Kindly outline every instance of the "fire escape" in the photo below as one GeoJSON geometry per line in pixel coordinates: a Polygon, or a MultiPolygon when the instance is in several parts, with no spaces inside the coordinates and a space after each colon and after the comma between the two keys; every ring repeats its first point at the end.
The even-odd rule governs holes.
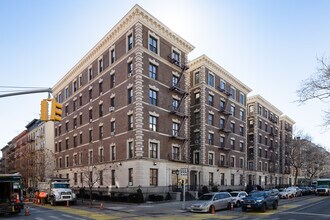
{"type": "Polygon", "coordinates": [[[177,127],[172,127],[171,138],[182,141],[187,141],[187,139],[181,134],[179,134],[183,132],[180,132],[185,123],[185,119],[186,121],[188,117],[185,113],[183,108],[181,111],[180,108],[185,99],[188,95],[188,92],[183,88],[180,87],[180,84],[183,78],[184,73],[187,69],[188,71],[188,66],[184,64],[180,63],[180,60],[178,54],[174,53],[173,53],[168,56],[170,62],[175,65],[179,67],[181,71],[180,72],[177,77],[173,77],[172,83],[170,88],[168,89],[171,91],[175,93],[180,98],[177,100],[173,100],[172,104],[170,107],[170,114],[172,114],[180,118],[180,123],[178,123],[177,127]]]}

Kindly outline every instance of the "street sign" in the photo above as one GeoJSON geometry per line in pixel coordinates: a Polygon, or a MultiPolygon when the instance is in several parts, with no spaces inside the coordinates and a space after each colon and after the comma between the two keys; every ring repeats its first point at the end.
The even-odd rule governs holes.
{"type": "Polygon", "coordinates": [[[188,172],[188,168],[181,168],[180,171],[180,175],[183,176],[187,176],[188,172]]]}

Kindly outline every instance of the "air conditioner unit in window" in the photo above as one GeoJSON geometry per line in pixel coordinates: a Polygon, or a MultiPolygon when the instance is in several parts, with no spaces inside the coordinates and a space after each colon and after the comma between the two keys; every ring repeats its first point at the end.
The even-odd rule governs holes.
{"type": "Polygon", "coordinates": [[[133,182],[129,182],[128,184],[129,186],[133,186],[133,182]]]}
{"type": "Polygon", "coordinates": [[[109,106],[109,111],[112,112],[116,109],[112,106],[110,108],[109,106]]]}
{"type": "Polygon", "coordinates": [[[114,135],[115,135],[115,132],[112,132],[109,134],[114,135]]]}

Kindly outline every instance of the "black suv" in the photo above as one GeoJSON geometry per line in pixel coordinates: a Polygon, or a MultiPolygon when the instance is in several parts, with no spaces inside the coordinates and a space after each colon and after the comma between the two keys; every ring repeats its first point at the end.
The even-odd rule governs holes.
{"type": "Polygon", "coordinates": [[[263,212],[265,212],[268,208],[272,207],[273,209],[277,209],[278,205],[279,198],[278,197],[274,192],[270,191],[252,191],[247,197],[243,198],[242,207],[242,211],[246,211],[248,209],[260,210],[263,212]]]}

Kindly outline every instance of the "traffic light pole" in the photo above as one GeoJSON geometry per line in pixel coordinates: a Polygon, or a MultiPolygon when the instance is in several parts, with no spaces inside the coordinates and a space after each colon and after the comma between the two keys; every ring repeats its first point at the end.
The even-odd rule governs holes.
{"type": "Polygon", "coordinates": [[[0,98],[12,96],[24,95],[28,94],[41,93],[48,92],[49,94],[52,93],[52,89],[50,88],[45,88],[47,89],[43,89],[31,90],[27,91],[19,92],[3,94],[0,95],[0,98]]]}

